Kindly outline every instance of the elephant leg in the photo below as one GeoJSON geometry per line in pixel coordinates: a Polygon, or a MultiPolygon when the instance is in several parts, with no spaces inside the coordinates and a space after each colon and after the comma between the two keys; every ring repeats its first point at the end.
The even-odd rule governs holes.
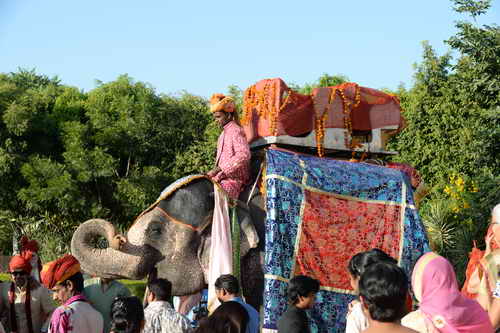
{"type": "Polygon", "coordinates": [[[264,275],[261,257],[262,253],[257,249],[251,249],[242,261],[242,281],[241,281],[243,292],[246,302],[254,307],[258,312],[260,309],[263,304],[264,280],[264,275]]]}

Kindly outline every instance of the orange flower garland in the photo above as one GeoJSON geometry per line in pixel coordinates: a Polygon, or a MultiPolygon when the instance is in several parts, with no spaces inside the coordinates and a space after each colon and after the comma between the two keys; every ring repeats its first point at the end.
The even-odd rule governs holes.
{"type": "Polygon", "coordinates": [[[245,90],[244,96],[243,113],[241,121],[242,125],[247,125],[251,120],[253,112],[255,109],[259,117],[262,117],[270,121],[269,131],[275,136],[278,134],[277,122],[279,113],[283,111],[286,106],[292,101],[294,92],[290,89],[282,93],[280,100],[285,93],[288,93],[278,110],[274,97],[276,96],[277,82],[266,82],[263,89],[259,91],[257,91],[255,84],[245,90]]]}
{"type": "Polygon", "coordinates": [[[316,102],[313,103],[315,112],[315,133],[316,141],[318,156],[323,158],[324,154],[324,147],[325,125],[334,100],[336,96],[336,89],[328,88],[330,92],[327,105],[325,107],[321,116],[320,116],[316,102]]]}
{"type": "Polygon", "coordinates": [[[345,137],[345,145],[346,147],[350,147],[352,142],[352,125],[351,114],[350,103],[345,96],[343,89],[339,89],[339,92],[342,99],[342,103],[344,116],[344,127],[347,131],[348,136],[347,134],[345,137]]]}

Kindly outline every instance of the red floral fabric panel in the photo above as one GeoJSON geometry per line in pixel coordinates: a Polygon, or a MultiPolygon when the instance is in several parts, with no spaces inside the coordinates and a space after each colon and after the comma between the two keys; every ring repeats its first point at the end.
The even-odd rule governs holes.
{"type": "Polygon", "coordinates": [[[401,234],[401,215],[400,206],[341,199],[334,196],[305,190],[305,205],[303,215],[299,245],[296,258],[296,272],[312,276],[320,281],[322,287],[328,287],[346,290],[352,290],[347,267],[349,260],[355,254],[373,248],[379,248],[395,258],[399,258],[401,234]]]}

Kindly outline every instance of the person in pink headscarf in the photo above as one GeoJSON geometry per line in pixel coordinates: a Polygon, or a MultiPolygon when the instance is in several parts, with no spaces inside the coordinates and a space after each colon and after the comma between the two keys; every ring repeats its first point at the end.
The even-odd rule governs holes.
{"type": "Polygon", "coordinates": [[[422,333],[463,333],[467,332],[480,333],[490,333],[494,331],[486,311],[476,301],[463,296],[460,292],[453,267],[445,258],[431,252],[422,256],[415,265],[412,276],[412,285],[415,296],[420,304],[419,309],[406,315],[400,322],[404,325],[422,333]]]}

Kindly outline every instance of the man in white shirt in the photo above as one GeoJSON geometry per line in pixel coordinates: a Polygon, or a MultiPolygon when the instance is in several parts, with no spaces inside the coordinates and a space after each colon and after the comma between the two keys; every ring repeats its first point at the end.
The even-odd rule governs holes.
{"type": "Polygon", "coordinates": [[[176,312],[168,301],[171,297],[171,283],[165,279],[154,279],[148,283],[148,290],[147,299],[148,305],[144,311],[146,321],[143,333],[191,333],[193,330],[189,320],[182,315],[176,312]]]}

